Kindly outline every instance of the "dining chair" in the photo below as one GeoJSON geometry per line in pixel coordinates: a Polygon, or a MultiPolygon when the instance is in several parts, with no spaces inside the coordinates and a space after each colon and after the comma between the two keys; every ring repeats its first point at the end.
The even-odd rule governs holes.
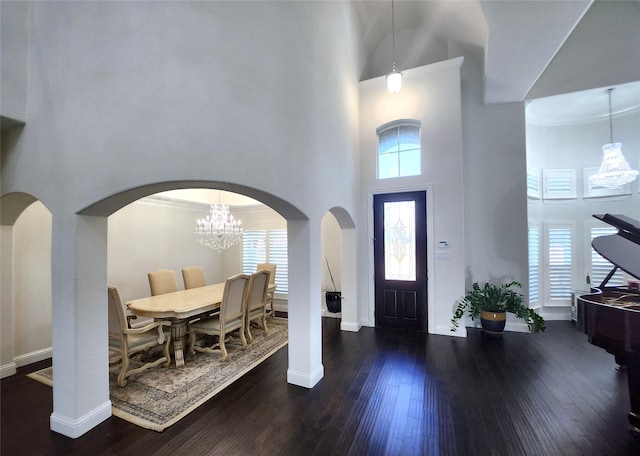
{"type": "Polygon", "coordinates": [[[197,288],[206,286],[205,273],[204,268],[199,266],[188,266],[190,267],[183,268],[182,271],[183,280],[185,289],[197,288]]]}
{"type": "Polygon", "coordinates": [[[274,285],[274,289],[268,292],[267,299],[267,303],[270,307],[270,312],[269,310],[268,315],[275,315],[274,299],[275,291],[275,283],[276,271],[277,265],[272,263],[261,263],[257,265],[256,270],[257,271],[265,269],[270,272],[270,276],[268,282],[270,285],[274,285]]]}
{"type": "Polygon", "coordinates": [[[122,387],[127,384],[126,378],[162,363],[168,367],[170,363],[170,356],[169,345],[171,339],[169,329],[171,322],[167,321],[154,321],[142,327],[132,328],[130,324],[125,305],[117,287],[109,285],[108,290],[109,322],[109,350],[116,355],[109,359],[110,364],[121,360],[121,365],[117,380],[117,384],[122,387]],[[159,345],[162,346],[164,356],[148,362],[143,363],[134,368],[130,368],[132,355],[148,350],[159,345]]]}
{"type": "Polygon", "coordinates": [[[161,269],[147,274],[150,287],[151,295],[154,296],[178,291],[178,286],[175,271],[166,269],[161,269]]]}
{"type": "Polygon", "coordinates": [[[228,353],[225,343],[225,336],[238,329],[243,348],[247,347],[247,342],[244,333],[244,313],[250,275],[238,274],[226,280],[219,313],[213,316],[200,319],[189,324],[189,338],[188,351],[193,357],[197,352],[221,353],[221,361],[226,361],[228,353]],[[208,347],[200,347],[196,345],[196,339],[198,335],[206,335],[217,336],[217,342],[208,347]]]}
{"type": "Polygon", "coordinates": [[[254,340],[250,331],[250,326],[252,321],[259,320],[266,336],[268,332],[266,320],[266,303],[268,291],[270,272],[266,270],[260,270],[251,275],[249,286],[249,290],[246,304],[247,308],[245,312],[246,316],[246,322],[245,329],[249,343],[254,340]]]}

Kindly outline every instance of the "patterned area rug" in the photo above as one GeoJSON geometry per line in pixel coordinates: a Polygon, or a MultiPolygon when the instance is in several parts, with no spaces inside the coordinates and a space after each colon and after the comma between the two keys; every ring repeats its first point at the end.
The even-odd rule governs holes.
{"type": "MultiPolygon", "coordinates": [[[[254,340],[247,349],[242,350],[239,338],[235,337],[226,344],[229,355],[226,361],[220,362],[218,354],[199,353],[193,358],[187,358],[183,368],[159,366],[129,377],[126,387],[117,387],[116,380],[118,364],[110,367],[109,381],[113,415],[145,428],[160,432],[175,423],[283,347],[288,344],[287,319],[268,317],[267,324],[270,332],[266,337],[261,329],[251,329],[254,340]]],[[[26,375],[52,387],[52,367],[26,375]]]]}

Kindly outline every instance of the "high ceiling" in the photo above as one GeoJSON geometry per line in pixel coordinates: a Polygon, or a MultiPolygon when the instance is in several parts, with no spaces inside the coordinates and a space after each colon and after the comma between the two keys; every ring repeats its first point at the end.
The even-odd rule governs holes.
{"type": "MultiPolygon", "coordinates": [[[[411,1],[395,0],[393,4],[394,22],[396,35],[404,31],[421,30],[416,36],[428,36],[444,46],[452,43],[483,64],[485,73],[485,103],[522,101],[591,5],[592,0],[552,1],[531,0],[527,1],[511,0],[463,0],[411,1]]],[[[384,39],[392,34],[392,1],[355,0],[363,29],[364,45],[367,55],[371,55],[384,39]]]]}

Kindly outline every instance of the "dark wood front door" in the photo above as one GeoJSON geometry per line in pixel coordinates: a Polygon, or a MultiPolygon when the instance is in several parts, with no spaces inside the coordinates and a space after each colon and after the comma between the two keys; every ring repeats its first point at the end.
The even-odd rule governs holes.
{"type": "Polygon", "coordinates": [[[425,331],[427,327],[427,312],[426,191],[417,191],[387,194],[374,195],[373,211],[374,215],[375,321],[376,326],[405,328],[425,331]]]}

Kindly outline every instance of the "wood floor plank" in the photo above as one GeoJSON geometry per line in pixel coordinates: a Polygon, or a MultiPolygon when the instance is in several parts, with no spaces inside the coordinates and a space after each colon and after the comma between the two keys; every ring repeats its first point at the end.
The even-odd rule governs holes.
{"type": "Polygon", "coordinates": [[[542,334],[506,333],[502,339],[484,339],[479,330],[469,329],[469,337],[465,339],[392,329],[363,328],[358,332],[341,332],[335,319],[324,318],[322,331],[324,378],[311,390],[286,383],[288,352],[284,348],[182,420],[161,433],[146,430],[113,416],[75,441],[49,430],[49,418],[52,411],[52,389],[25,377],[26,373],[49,366],[50,360],[19,368],[16,375],[1,380],[1,455],[190,455],[196,454],[211,455],[256,454],[313,456],[318,455],[510,455],[576,455],[581,456],[640,455],[640,434],[631,431],[627,422],[628,398],[625,370],[618,371],[612,356],[590,343],[570,322],[547,322],[547,331],[542,334]]]}

